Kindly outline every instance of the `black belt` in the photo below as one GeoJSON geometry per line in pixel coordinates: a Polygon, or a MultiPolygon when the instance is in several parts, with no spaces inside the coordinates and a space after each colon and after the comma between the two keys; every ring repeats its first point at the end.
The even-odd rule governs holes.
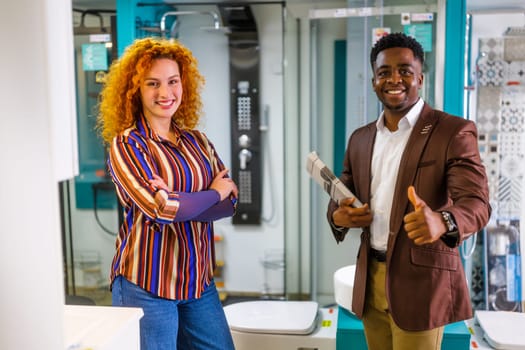
{"type": "Polygon", "coordinates": [[[381,262],[386,262],[386,251],[381,251],[371,248],[370,249],[370,256],[374,258],[376,261],[381,262]]]}

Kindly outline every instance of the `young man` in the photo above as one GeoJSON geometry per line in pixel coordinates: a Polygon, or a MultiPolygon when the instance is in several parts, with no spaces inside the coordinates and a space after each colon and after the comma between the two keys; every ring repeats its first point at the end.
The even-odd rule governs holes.
{"type": "Polygon", "coordinates": [[[490,216],[487,177],[479,155],[475,123],[432,109],[418,95],[423,82],[422,68],[424,61],[423,49],[415,39],[400,33],[394,33],[381,38],[372,49],[370,56],[373,73],[372,86],[384,109],[377,121],[359,128],[351,135],[346,152],[341,180],[365,204],[357,209],[352,206],[354,198],[348,198],[338,203],[330,202],[327,215],[337,242],[343,240],[349,228],[362,228],[360,249],[358,255],[352,309],[363,322],[369,350],[440,349],[444,325],[473,317],[468,290],[458,248],[461,242],[485,226],[490,216]]]}

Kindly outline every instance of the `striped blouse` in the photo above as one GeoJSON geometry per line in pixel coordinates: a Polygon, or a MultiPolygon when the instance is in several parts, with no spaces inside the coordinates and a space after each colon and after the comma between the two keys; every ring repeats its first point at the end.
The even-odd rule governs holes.
{"type": "Polygon", "coordinates": [[[124,220],[116,241],[116,251],[112,263],[111,280],[120,275],[144,289],[160,297],[177,300],[198,298],[212,280],[215,263],[213,220],[234,215],[234,200],[227,199],[221,202],[218,192],[208,189],[215,176],[224,166],[211,143],[203,133],[195,130],[182,130],[172,123],[176,135],[177,143],[163,139],[150,128],[144,116],[137,123],[114,138],[110,148],[108,165],[117,190],[118,198],[124,209],[124,220]],[[154,187],[148,181],[157,173],[172,191],[168,192],[154,187]]]}

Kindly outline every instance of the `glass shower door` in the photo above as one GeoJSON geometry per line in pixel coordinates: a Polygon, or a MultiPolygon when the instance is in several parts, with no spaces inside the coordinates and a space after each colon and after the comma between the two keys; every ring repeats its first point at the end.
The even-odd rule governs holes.
{"type": "MultiPolygon", "coordinates": [[[[431,105],[436,106],[436,77],[440,75],[436,70],[436,51],[440,51],[439,38],[440,21],[444,16],[438,15],[439,1],[429,1],[423,6],[420,1],[386,1],[347,1],[348,8],[311,10],[309,14],[310,30],[310,112],[310,147],[317,152],[327,165],[332,168],[337,176],[341,174],[342,162],[348,138],[355,129],[377,119],[382,108],[372,89],[372,74],[369,59],[370,49],[378,38],[388,32],[402,32],[415,37],[422,45],[425,51],[424,85],[420,92],[423,99],[431,105]]],[[[316,185],[312,184],[310,189],[312,198],[310,208],[311,246],[311,296],[322,305],[333,303],[333,273],[340,267],[355,263],[360,234],[359,230],[351,230],[343,243],[336,244],[330,232],[325,215],[328,198],[316,185]]]]}

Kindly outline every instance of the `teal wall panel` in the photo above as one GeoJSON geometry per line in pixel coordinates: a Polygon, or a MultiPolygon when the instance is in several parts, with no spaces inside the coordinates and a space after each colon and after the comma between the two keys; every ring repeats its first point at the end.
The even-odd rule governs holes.
{"type": "Polygon", "coordinates": [[[116,6],[117,16],[117,43],[119,56],[123,53],[126,47],[132,43],[135,39],[150,36],[159,36],[160,32],[148,31],[141,29],[146,27],[153,28],[160,28],[160,20],[163,14],[170,10],[176,10],[171,6],[159,5],[159,1],[153,0],[117,0],[116,6]]]}
{"type": "Polygon", "coordinates": [[[448,113],[464,117],[464,93],[465,61],[466,12],[466,0],[447,0],[446,5],[446,23],[445,46],[444,93],[443,109],[448,113]]]}
{"type": "Polygon", "coordinates": [[[102,186],[108,180],[106,169],[106,156],[104,146],[96,128],[98,98],[102,87],[102,82],[97,76],[107,71],[111,55],[109,50],[102,44],[96,44],[108,51],[104,53],[99,52],[98,67],[86,66],[87,58],[91,58],[91,53],[87,54],[83,49],[87,43],[87,38],[76,36],[75,41],[76,56],[75,54],[77,107],[79,175],[74,178],[75,194],[75,204],[77,209],[93,209],[96,204],[99,209],[110,209],[116,207],[116,198],[113,186],[106,189],[102,186]],[[94,202],[95,189],[98,189],[97,193],[98,199],[94,202]]]}
{"type": "MultiPolygon", "coordinates": [[[[357,350],[368,350],[367,346],[362,321],[358,319],[355,315],[342,307],[338,307],[338,318],[336,336],[336,350],[344,350],[348,349],[357,350]]],[[[469,329],[464,321],[457,322],[445,325],[443,335],[441,349],[452,350],[469,350],[471,336],[469,329]]]]}
{"type": "Polygon", "coordinates": [[[346,50],[347,44],[346,40],[336,40],[334,43],[334,119],[333,117],[334,125],[333,147],[334,151],[334,173],[337,177],[342,173],[342,164],[346,147],[346,50]]]}
{"type": "Polygon", "coordinates": [[[128,45],[134,40],[135,36],[135,27],[136,0],[117,0],[116,4],[117,20],[117,36],[118,56],[120,57],[123,52],[128,45]]]}

